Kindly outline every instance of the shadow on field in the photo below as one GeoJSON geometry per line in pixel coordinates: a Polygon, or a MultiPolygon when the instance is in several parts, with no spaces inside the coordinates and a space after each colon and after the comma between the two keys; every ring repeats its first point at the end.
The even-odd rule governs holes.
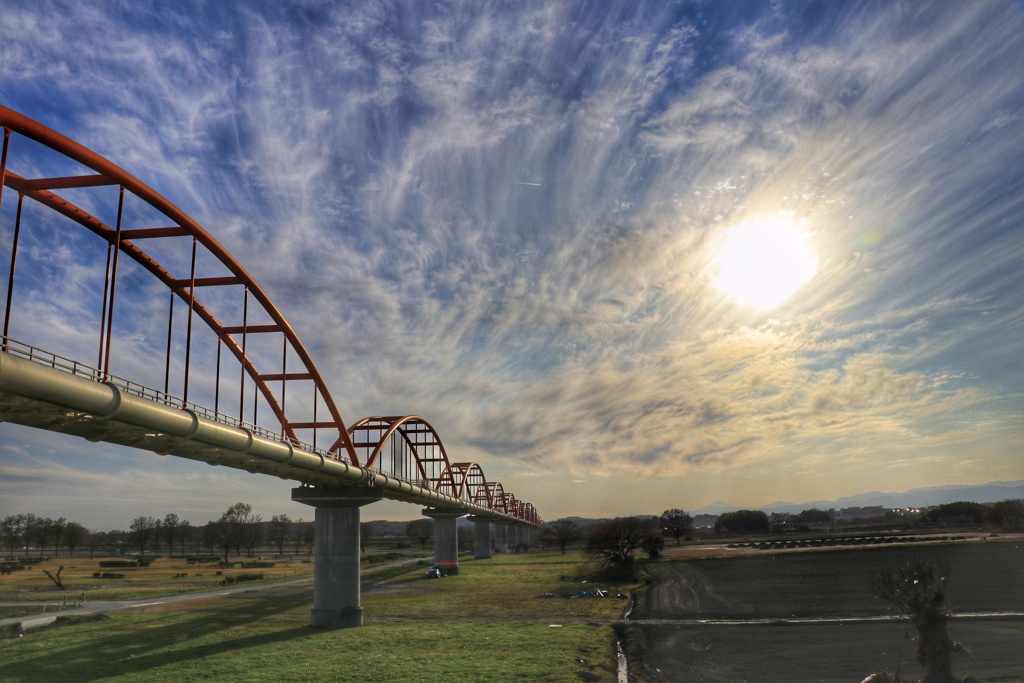
{"type": "Polygon", "coordinates": [[[303,614],[301,620],[285,613],[310,606],[310,590],[298,590],[257,597],[248,593],[226,599],[246,601],[243,605],[227,606],[224,599],[217,600],[217,607],[197,613],[191,608],[188,614],[159,612],[134,613],[132,618],[84,616],[80,618],[70,617],[47,629],[75,630],[90,629],[91,637],[53,639],[47,650],[33,657],[19,659],[18,668],[31,673],[30,680],[94,681],[120,675],[140,674],[159,667],[191,661],[197,662],[197,674],[202,677],[200,660],[209,657],[282,643],[310,636],[320,632],[308,625],[308,614],[303,614]],[[282,618],[297,621],[292,628],[278,628],[282,618]],[[239,637],[233,638],[225,635],[225,631],[238,631],[239,637]],[[75,645],[61,646],[63,641],[73,641],[75,645]],[[258,622],[264,622],[258,629],[250,627],[258,622]],[[278,617],[268,624],[264,620],[278,617]]]}

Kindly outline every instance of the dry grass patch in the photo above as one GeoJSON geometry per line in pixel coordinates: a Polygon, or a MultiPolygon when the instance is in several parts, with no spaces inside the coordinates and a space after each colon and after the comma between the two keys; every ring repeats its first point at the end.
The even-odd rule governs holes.
{"type": "Polygon", "coordinates": [[[230,567],[222,567],[216,562],[189,563],[183,558],[155,558],[146,566],[100,566],[122,558],[55,557],[29,566],[22,570],[0,576],[0,601],[42,601],[46,602],[73,601],[83,597],[87,600],[124,600],[216,589],[226,583],[236,583],[241,576],[261,575],[260,583],[312,576],[312,564],[301,560],[274,560],[260,564],[274,566],[244,567],[250,563],[259,561],[238,557],[230,567]],[[59,576],[64,588],[58,588],[43,570],[59,576]],[[114,575],[118,578],[104,578],[102,574],[114,575]]]}

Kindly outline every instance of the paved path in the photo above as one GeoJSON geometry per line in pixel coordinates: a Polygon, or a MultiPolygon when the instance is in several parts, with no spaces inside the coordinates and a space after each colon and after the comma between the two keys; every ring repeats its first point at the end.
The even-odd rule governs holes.
{"type": "MultiPolygon", "coordinates": [[[[57,616],[83,615],[190,600],[222,596],[245,592],[313,582],[313,578],[307,578],[263,584],[221,589],[210,591],[151,597],[145,599],[121,601],[86,601],[82,606],[61,609],[59,604],[47,603],[44,607],[53,607],[54,609],[34,615],[0,619],[0,626],[21,623],[24,628],[45,625],[44,621],[51,623],[57,616]]],[[[34,603],[20,602],[8,602],[0,604],[4,607],[30,607],[34,603]]]]}
{"type": "MultiPolygon", "coordinates": [[[[270,589],[303,584],[312,584],[313,577],[220,589],[209,591],[150,597],[145,599],[121,601],[86,601],[81,607],[61,608],[60,603],[0,602],[1,607],[31,607],[35,605],[45,608],[52,607],[53,609],[37,614],[10,618],[0,619],[0,627],[8,626],[12,624],[21,624],[22,630],[48,625],[54,622],[58,616],[85,615],[197,599],[225,596],[239,593],[270,589]]],[[[417,562],[424,558],[416,557],[394,562],[376,565],[369,569],[364,569],[361,590],[362,594],[380,589],[380,584],[372,581],[372,571],[417,562]]]]}

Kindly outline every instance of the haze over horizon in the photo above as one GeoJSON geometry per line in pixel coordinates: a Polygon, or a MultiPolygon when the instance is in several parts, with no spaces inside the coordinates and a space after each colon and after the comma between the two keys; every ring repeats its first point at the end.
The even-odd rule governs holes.
{"type": "MultiPolygon", "coordinates": [[[[311,353],[349,425],[365,415],[421,414],[435,426],[454,460],[473,461],[549,519],[701,509],[716,499],[752,508],[779,501],[830,500],[869,491],[1024,480],[1024,36],[1024,10],[1012,0],[963,3],[791,2],[546,2],[413,5],[387,2],[87,3],[10,0],[0,16],[0,101],[112,160],[182,208],[232,253],[267,291],[311,353]]],[[[312,509],[290,502],[291,482],[0,423],[0,515],[29,512],[112,529],[139,515],[174,513],[199,525],[241,500],[260,514],[312,518],[312,509]]],[[[83,298],[104,268],[103,250],[81,250],[37,222],[22,234],[10,336],[59,353],[91,359],[99,325],[83,298]]],[[[117,322],[138,353],[115,357],[112,372],[143,381],[148,353],[163,360],[164,336],[150,336],[142,315],[117,322]]],[[[0,265],[9,263],[16,204],[6,193],[0,211],[0,265]]],[[[417,507],[388,501],[365,509],[364,519],[416,519],[417,507]]]]}

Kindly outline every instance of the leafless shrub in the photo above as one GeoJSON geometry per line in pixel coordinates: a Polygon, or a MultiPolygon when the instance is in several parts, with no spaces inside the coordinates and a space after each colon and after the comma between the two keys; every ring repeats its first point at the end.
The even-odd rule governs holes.
{"type": "Polygon", "coordinates": [[[948,579],[948,568],[942,566],[936,567],[921,558],[912,558],[898,567],[882,571],[873,578],[873,587],[876,595],[896,607],[906,615],[918,632],[914,648],[915,659],[926,669],[922,683],[956,683],[952,671],[952,655],[960,649],[948,636],[946,626],[951,614],[945,603],[945,586],[948,579]]]}

